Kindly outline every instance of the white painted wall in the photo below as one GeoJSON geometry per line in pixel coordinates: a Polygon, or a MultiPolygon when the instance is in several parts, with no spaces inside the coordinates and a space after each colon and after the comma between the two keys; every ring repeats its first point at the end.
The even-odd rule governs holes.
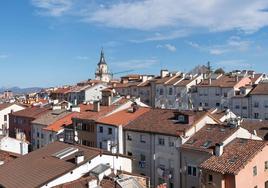
{"type": "Polygon", "coordinates": [[[84,164],[65,174],[49,182],[45,185],[41,186],[43,188],[54,187],[54,186],[73,181],[78,179],[84,175],[88,173],[94,168],[100,164],[108,164],[110,165],[112,169],[118,170],[122,170],[131,173],[132,171],[132,163],[131,159],[124,157],[118,156],[117,158],[116,156],[103,154],[104,155],[99,155],[91,160],[91,161],[84,164]]]}
{"type": "Polygon", "coordinates": [[[11,113],[11,111],[16,112],[24,109],[26,108],[19,105],[15,104],[12,105],[0,111],[0,136],[2,133],[3,125],[5,124],[8,126],[6,127],[8,130],[9,126],[9,113],[11,113]],[[7,117],[7,121],[4,121],[4,116],[6,115],[7,117]]]}
{"type": "Polygon", "coordinates": [[[22,154],[23,155],[28,153],[28,142],[23,141],[19,140],[6,136],[2,138],[1,137],[0,144],[0,150],[2,150],[15,153],[20,154],[22,154]]]}

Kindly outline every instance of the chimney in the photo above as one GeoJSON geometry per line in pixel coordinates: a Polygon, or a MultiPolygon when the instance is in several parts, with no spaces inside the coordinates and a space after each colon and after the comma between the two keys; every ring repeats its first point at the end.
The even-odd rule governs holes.
{"type": "Polygon", "coordinates": [[[214,152],[216,156],[221,156],[223,153],[223,143],[216,143],[215,151],[214,152]]]}
{"type": "Polygon", "coordinates": [[[168,70],[161,70],[160,72],[161,78],[162,78],[166,77],[169,73],[168,70]]]}
{"type": "Polygon", "coordinates": [[[100,102],[98,101],[94,101],[93,104],[93,109],[95,112],[99,112],[100,110],[100,102]]]}
{"type": "Polygon", "coordinates": [[[239,78],[237,74],[235,77],[235,81],[238,82],[239,80],[239,78]]]}
{"type": "Polygon", "coordinates": [[[75,162],[77,165],[84,161],[84,152],[82,151],[81,151],[77,152],[77,154],[75,156],[75,162]]]}
{"type": "Polygon", "coordinates": [[[208,80],[208,84],[211,85],[212,81],[212,79],[210,77],[208,80]]]}
{"type": "Polygon", "coordinates": [[[98,187],[98,183],[96,179],[92,179],[94,180],[90,180],[88,183],[88,188],[94,188],[98,187]]]}

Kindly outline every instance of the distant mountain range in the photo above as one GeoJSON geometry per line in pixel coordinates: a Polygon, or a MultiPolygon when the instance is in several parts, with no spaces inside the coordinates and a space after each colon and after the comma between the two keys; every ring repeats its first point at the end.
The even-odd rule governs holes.
{"type": "Polygon", "coordinates": [[[3,91],[9,90],[13,92],[15,94],[24,94],[36,92],[40,91],[42,88],[38,87],[21,88],[17,87],[5,88],[7,87],[3,87],[1,88],[0,89],[0,93],[5,92],[3,91]]]}

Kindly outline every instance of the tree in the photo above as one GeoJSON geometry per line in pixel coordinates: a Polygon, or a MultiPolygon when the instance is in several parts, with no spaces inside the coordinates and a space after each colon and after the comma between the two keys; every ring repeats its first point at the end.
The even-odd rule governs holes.
{"type": "Polygon", "coordinates": [[[219,68],[215,70],[214,73],[217,74],[225,74],[225,70],[224,72],[223,68],[219,68]]]}

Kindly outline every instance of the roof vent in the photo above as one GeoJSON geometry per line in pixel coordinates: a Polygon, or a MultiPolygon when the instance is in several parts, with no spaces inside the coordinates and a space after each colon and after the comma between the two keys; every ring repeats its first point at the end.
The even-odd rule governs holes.
{"type": "Polygon", "coordinates": [[[77,152],[78,150],[78,148],[71,147],[67,147],[69,148],[66,148],[60,151],[53,154],[52,156],[53,156],[59,159],[62,159],[71,155],[77,152]]]}

